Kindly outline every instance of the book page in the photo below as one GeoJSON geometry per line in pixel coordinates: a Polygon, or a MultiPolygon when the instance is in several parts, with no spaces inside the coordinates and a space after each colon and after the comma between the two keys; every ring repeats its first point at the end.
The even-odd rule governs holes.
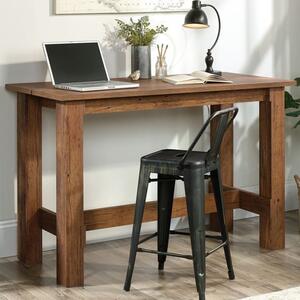
{"type": "Polygon", "coordinates": [[[200,79],[190,75],[179,74],[181,75],[166,76],[168,77],[163,78],[163,81],[176,85],[182,85],[187,84],[185,85],[192,84],[203,84],[204,82],[204,81],[200,79]]]}
{"type": "Polygon", "coordinates": [[[193,71],[195,72],[191,73],[191,76],[202,79],[202,80],[207,81],[205,80],[212,78],[210,77],[214,77],[214,75],[203,71],[193,71]]]}
{"type": "Polygon", "coordinates": [[[167,76],[166,79],[171,80],[169,81],[180,82],[189,81],[197,79],[197,78],[194,77],[194,76],[182,74],[178,74],[180,75],[167,76]]]}
{"type": "Polygon", "coordinates": [[[206,82],[219,83],[232,83],[232,81],[228,80],[222,76],[217,74],[213,74],[202,71],[196,71],[191,74],[194,78],[200,79],[206,82]]]}

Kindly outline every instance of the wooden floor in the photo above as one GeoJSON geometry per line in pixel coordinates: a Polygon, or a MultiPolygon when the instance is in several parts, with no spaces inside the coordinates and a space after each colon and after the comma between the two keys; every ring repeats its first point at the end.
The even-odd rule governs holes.
{"type": "MultiPolygon", "coordinates": [[[[165,271],[161,274],[157,270],[156,256],[148,254],[138,254],[131,293],[127,293],[122,290],[125,274],[129,248],[129,239],[86,246],[85,275],[86,284],[85,288],[66,289],[56,286],[55,271],[55,251],[49,251],[44,254],[44,265],[40,268],[28,270],[19,265],[15,258],[4,259],[0,260],[0,299],[26,300],[43,299],[126,299],[130,300],[145,299],[174,299],[183,300],[197,299],[197,295],[193,275],[192,262],[184,259],[168,258],[165,271]]],[[[289,212],[286,217],[287,238],[286,249],[282,251],[261,251],[258,246],[258,219],[254,218],[235,222],[235,231],[231,238],[233,259],[236,275],[236,281],[228,281],[222,250],[207,259],[207,300],[214,300],[240,299],[244,297],[300,286],[300,235],[297,222],[297,212],[289,212]]],[[[190,251],[189,236],[172,236],[169,250],[185,253],[190,251]]],[[[147,246],[155,247],[156,241],[149,241],[147,246]]],[[[208,241],[208,247],[212,247],[213,243],[208,241]]]]}

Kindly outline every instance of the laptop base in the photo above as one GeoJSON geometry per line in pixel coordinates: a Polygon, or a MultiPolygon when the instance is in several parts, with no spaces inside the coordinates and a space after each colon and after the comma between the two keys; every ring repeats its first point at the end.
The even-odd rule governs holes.
{"type": "Polygon", "coordinates": [[[111,90],[118,89],[122,89],[137,88],[140,86],[139,83],[134,83],[119,81],[107,81],[103,82],[97,82],[75,83],[59,84],[54,86],[55,88],[60,89],[75,91],[83,92],[96,91],[111,90]]]}

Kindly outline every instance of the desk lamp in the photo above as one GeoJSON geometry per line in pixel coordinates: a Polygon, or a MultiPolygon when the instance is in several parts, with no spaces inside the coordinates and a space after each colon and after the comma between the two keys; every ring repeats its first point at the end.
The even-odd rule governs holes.
{"type": "Polygon", "coordinates": [[[212,5],[208,4],[202,4],[200,0],[195,0],[193,1],[192,2],[192,8],[187,14],[185,18],[184,27],[194,29],[205,29],[209,27],[208,23],[208,19],[206,13],[201,9],[204,7],[210,7],[216,12],[218,19],[219,26],[218,31],[217,37],[214,43],[211,48],[208,49],[207,55],[205,60],[206,64],[207,67],[205,71],[210,73],[215,74],[221,75],[221,72],[213,70],[213,65],[214,59],[212,56],[212,51],[216,45],[219,39],[221,28],[221,21],[220,16],[217,9],[212,5]]]}

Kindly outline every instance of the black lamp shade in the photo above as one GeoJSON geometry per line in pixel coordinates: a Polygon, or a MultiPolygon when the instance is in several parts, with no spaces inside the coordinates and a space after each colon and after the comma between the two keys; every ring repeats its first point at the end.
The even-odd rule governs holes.
{"type": "Polygon", "coordinates": [[[185,18],[184,27],[191,28],[200,29],[209,27],[208,23],[208,19],[206,14],[205,13],[201,8],[201,1],[197,0],[194,0],[192,3],[192,8],[187,14],[185,18]]]}

